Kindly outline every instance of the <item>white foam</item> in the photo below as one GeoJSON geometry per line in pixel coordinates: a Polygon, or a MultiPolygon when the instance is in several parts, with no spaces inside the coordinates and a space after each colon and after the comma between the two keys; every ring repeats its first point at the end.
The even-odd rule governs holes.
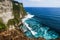
{"type": "Polygon", "coordinates": [[[33,17],[34,17],[34,15],[28,14],[25,16],[26,17],[22,19],[23,24],[27,26],[26,27],[30,30],[33,35],[36,35],[37,33],[38,32],[33,31],[31,27],[29,27],[29,23],[28,25],[25,21],[33,17]]]}
{"type": "Polygon", "coordinates": [[[24,21],[29,19],[33,17],[34,17],[34,15],[28,14],[25,16],[26,17],[21,20],[24,21]]]}

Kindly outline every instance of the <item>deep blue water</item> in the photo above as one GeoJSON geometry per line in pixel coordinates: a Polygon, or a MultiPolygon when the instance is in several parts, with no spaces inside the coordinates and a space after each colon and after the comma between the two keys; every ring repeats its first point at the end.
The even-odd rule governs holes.
{"type": "Polygon", "coordinates": [[[53,39],[60,38],[60,32],[59,34],[60,30],[60,8],[41,8],[43,7],[38,8],[34,7],[36,8],[32,7],[27,7],[25,8],[26,12],[30,12],[27,14],[30,14],[35,15],[33,17],[26,20],[24,21],[28,24],[28,27],[27,27],[25,26],[27,25],[23,25],[20,27],[23,31],[26,36],[30,38],[37,38],[42,37],[46,39],[47,40],[53,39]],[[31,29],[30,31],[29,28],[28,29],[29,26],[31,29]],[[32,32],[33,30],[33,34],[32,32]],[[35,33],[35,34],[34,35],[34,33],[35,33]]]}
{"type": "Polygon", "coordinates": [[[60,8],[49,8],[45,7],[47,8],[39,7],[25,7],[26,12],[28,12],[33,15],[35,15],[35,18],[41,22],[39,23],[43,23],[41,24],[45,25],[54,30],[57,32],[60,32],[60,8]]]}

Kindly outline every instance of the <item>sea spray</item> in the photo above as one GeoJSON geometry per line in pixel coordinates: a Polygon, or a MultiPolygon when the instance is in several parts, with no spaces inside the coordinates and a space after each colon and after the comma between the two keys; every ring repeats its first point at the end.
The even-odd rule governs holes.
{"type": "Polygon", "coordinates": [[[24,24],[22,28],[22,29],[26,35],[28,37],[33,38],[37,38],[41,37],[47,39],[45,40],[55,39],[59,37],[58,35],[59,34],[55,32],[48,27],[47,26],[43,26],[39,21],[38,22],[36,18],[33,18],[36,16],[29,14],[28,13],[25,17],[25,18],[22,19],[23,24],[24,24]],[[35,19],[35,20],[34,21],[34,19],[35,19]]]}
{"type": "Polygon", "coordinates": [[[26,17],[22,19],[23,24],[26,25],[26,26],[31,32],[34,36],[38,33],[34,31],[33,32],[32,28],[29,27],[29,23],[28,25],[25,21],[33,17],[34,17],[34,15],[28,14],[25,16],[26,17]]]}

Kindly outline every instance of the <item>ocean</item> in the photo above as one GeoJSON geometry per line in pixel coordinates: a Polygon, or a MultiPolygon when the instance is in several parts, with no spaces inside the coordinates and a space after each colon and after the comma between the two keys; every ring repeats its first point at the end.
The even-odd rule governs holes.
{"type": "Polygon", "coordinates": [[[53,39],[60,38],[60,8],[49,8],[35,7],[25,7],[25,9],[27,13],[27,16],[26,14],[25,18],[22,19],[22,21],[24,25],[23,25],[20,27],[23,31],[26,36],[30,38],[37,38],[42,37],[46,39],[47,40],[53,39]]]}
{"type": "Polygon", "coordinates": [[[53,29],[58,32],[60,32],[60,8],[49,8],[45,7],[47,8],[41,7],[25,7],[26,12],[28,12],[33,15],[35,15],[35,17],[38,21],[39,19],[41,23],[53,29]]]}

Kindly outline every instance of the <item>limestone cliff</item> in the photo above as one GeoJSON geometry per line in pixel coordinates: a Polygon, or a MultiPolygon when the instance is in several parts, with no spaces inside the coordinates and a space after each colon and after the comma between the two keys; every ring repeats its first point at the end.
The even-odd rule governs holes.
{"type": "MultiPolygon", "coordinates": [[[[0,0],[0,20],[1,24],[4,24],[6,27],[3,28],[10,27],[15,26],[19,26],[17,25],[20,24],[21,20],[26,14],[26,13],[23,7],[23,4],[13,0],[14,1],[10,0],[0,0]]],[[[1,27],[0,28],[2,29],[2,27],[1,27]]],[[[3,26],[1,25],[0,25],[1,26],[3,26]]]]}
{"type": "Polygon", "coordinates": [[[1,25],[0,26],[1,31],[3,28],[3,30],[7,28],[7,23],[9,19],[13,19],[15,17],[13,16],[12,15],[12,10],[10,10],[14,7],[12,7],[12,3],[11,0],[0,0],[0,24],[3,24],[1,25]],[[6,26],[3,26],[4,25],[6,26]]]}

